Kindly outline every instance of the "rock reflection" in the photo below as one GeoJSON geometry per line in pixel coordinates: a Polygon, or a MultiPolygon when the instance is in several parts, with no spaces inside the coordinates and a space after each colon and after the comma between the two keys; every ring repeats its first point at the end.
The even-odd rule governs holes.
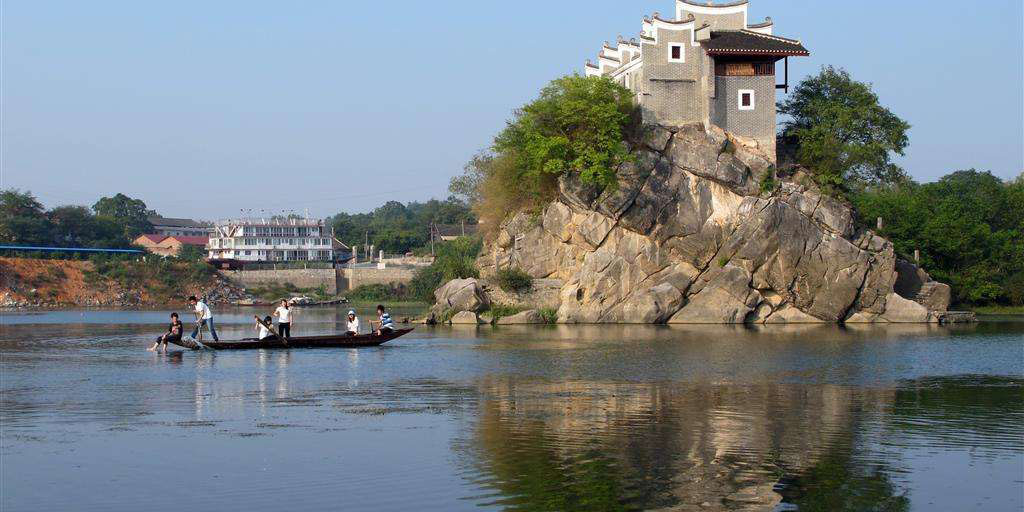
{"type": "Polygon", "coordinates": [[[908,510],[910,500],[890,479],[899,455],[878,452],[879,436],[894,429],[932,429],[934,437],[953,439],[973,431],[964,446],[986,445],[979,437],[988,437],[992,446],[1020,446],[1021,442],[1006,443],[1006,435],[1019,435],[1024,384],[1018,379],[930,379],[908,382],[896,390],[876,390],[827,385],[636,384],[601,382],[524,382],[511,378],[480,383],[483,400],[474,432],[478,470],[490,476],[479,483],[497,493],[491,503],[516,510],[619,510],[642,509],[688,510],[908,510]]]}

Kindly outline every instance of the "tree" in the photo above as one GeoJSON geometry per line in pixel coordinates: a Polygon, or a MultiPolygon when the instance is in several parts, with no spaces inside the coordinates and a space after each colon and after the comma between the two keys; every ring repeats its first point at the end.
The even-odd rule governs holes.
{"type": "Polygon", "coordinates": [[[147,217],[157,214],[153,210],[149,210],[142,200],[131,198],[119,192],[113,197],[103,197],[93,205],[93,209],[97,216],[113,219],[122,226],[126,237],[132,239],[143,233],[150,232],[153,228],[147,217]]]}
{"type": "Polygon", "coordinates": [[[0,192],[0,243],[23,245],[49,245],[51,240],[53,226],[46,217],[42,204],[29,192],[21,192],[15,189],[7,189],[0,192]]]}
{"type": "Polygon", "coordinates": [[[628,158],[628,149],[625,140],[631,127],[636,121],[636,109],[631,91],[606,77],[585,77],[578,75],[570,75],[555,80],[543,89],[537,99],[517,110],[511,122],[495,139],[494,149],[498,154],[511,154],[523,178],[531,181],[544,180],[569,172],[578,173],[583,181],[604,186],[616,184],[616,167],[628,158]]]}
{"type": "Polygon", "coordinates": [[[906,258],[920,249],[922,265],[935,279],[952,284],[956,302],[977,304],[996,303],[1016,303],[1024,293],[1020,288],[1024,280],[1020,275],[1024,270],[1024,196],[1018,183],[1005,183],[990,173],[971,169],[954,172],[933,183],[919,184],[910,182],[896,187],[880,186],[868,188],[853,195],[853,203],[863,219],[883,218],[884,224],[881,234],[892,241],[898,254],[906,258]]]}
{"type": "Polygon", "coordinates": [[[800,83],[789,98],[778,105],[778,112],[791,117],[783,123],[780,137],[782,145],[795,145],[797,161],[813,170],[819,183],[826,186],[843,188],[858,184],[892,184],[906,181],[907,177],[903,170],[891,162],[892,155],[902,155],[908,143],[907,133],[910,125],[879,104],[879,100],[869,84],[853,80],[847,71],[829,66],[823,68],[819,74],[807,78],[800,83]]]}

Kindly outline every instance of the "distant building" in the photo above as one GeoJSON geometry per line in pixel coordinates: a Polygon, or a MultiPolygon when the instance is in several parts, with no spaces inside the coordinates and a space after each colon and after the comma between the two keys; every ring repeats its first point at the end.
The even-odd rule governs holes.
{"type": "Polygon", "coordinates": [[[204,248],[208,242],[208,237],[204,236],[167,236],[160,234],[145,234],[139,236],[134,240],[134,244],[144,247],[149,252],[163,256],[177,256],[182,248],[186,246],[195,246],[200,248],[204,248]]]}
{"type": "Polygon", "coordinates": [[[153,233],[168,236],[197,236],[208,237],[212,227],[209,223],[198,222],[190,219],[173,218],[169,218],[158,216],[149,216],[148,221],[154,226],[153,233]]]}
{"type": "Polygon", "coordinates": [[[331,261],[335,259],[335,243],[333,235],[333,228],[326,226],[322,220],[288,218],[286,219],[247,219],[218,221],[215,225],[207,246],[208,258],[213,262],[240,262],[331,261]]]}
{"type": "Polygon", "coordinates": [[[643,19],[640,37],[627,40],[620,37],[614,47],[605,41],[596,64],[586,61],[585,71],[588,76],[607,76],[634,92],[645,123],[675,126],[699,122],[717,126],[733,134],[751,139],[771,155],[775,155],[776,117],[776,89],[788,87],[788,56],[809,56],[808,50],[797,40],[774,36],[771,17],[760,23],[749,24],[747,0],[719,4],[686,0],[675,0],[675,19],[664,19],[657,13],[643,19]],[[776,62],[786,58],[786,83],[776,85],[776,62]]]}

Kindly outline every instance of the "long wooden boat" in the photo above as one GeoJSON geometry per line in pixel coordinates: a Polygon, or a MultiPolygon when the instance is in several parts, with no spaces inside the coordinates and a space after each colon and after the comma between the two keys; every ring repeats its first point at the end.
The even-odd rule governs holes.
{"type": "MultiPolygon", "coordinates": [[[[369,334],[351,336],[345,335],[332,335],[293,337],[288,338],[287,343],[273,336],[262,340],[242,340],[202,341],[202,346],[217,350],[274,349],[301,348],[354,348],[378,346],[411,332],[413,328],[395,330],[390,333],[381,335],[369,334]]],[[[170,341],[170,342],[182,347],[195,350],[202,348],[193,340],[170,341]]]]}

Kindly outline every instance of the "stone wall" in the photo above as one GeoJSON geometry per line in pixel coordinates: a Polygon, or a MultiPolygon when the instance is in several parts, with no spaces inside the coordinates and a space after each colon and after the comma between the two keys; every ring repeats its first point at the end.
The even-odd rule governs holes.
{"type": "Polygon", "coordinates": [[[372,284],[405,284],[411,281],[416,272],[416,268],[403,267],[381,269],[373,268],[346,268],[338,270],[338,289],[342,292],[354,289],[360,286],[372,284]]]}
{"type": "Polygon", "coordinates": [[[257,270],[221,271],[223,276],[248,288],[272,285],[282,285],[289,283],[298,288],[315,288],[323,285],[330,294],[338,294],[338,281],[335,269],[283,269],[281,270],[257,270]]]}
{"type": "Polygon", "coordinates": [[[774,155],[776,120],[776,100],[775,77],[771,76],[718,76],[714,78],[716,95],[712,102],[710,119],[713,124],[734,135],[754,139],[768,155],[774,155]],[[739,90],[754,90],[754,110],[740,110],[738,96],[739,90]]]}

